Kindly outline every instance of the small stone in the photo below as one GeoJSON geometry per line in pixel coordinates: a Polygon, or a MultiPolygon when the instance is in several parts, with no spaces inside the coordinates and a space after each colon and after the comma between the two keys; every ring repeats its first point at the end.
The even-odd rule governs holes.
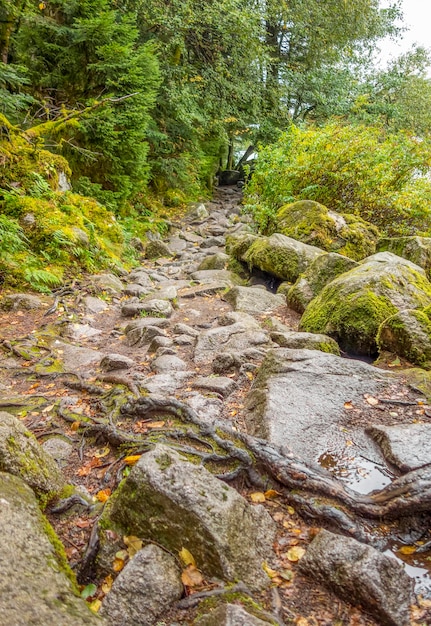
{"type": "Polygon", "coordinates": [[[19,293],[9,294],[2,298],[0,304],[0,308],[5,310],[22,311],[34,310],[42,308],[45,306],[40,298],[31,294],[19,293]]]}
{"type": "Polygon", "coordinates": [[[148,353],[152,353],[156,352],[159,348],[164,347],[169,347],[173,345],[173,340],[168,337],[161,335],[159,336],[155,336],[153,340],[151,342],[148,348],[148,353]]]}
{"type": "Polygon", "coordinates": [[[156,240],[154,241],[150,241],[147,245],[145,249],[145,257],[148,259],[155,259],[161,257],[173,257],[172,252],[169,248],[168,245],[161,241],[156,240]]]}
{"type": "Polygon", "coordinates": [[[183,591],[180,572],[175,558],[157,546],[150,544],[139,551],[119,574],[104,601],[102,606],[101,615],[107,617],[109,623],[113,626],[152,626],[159,615],[169,607],[172,603],[181,598],[183,591]]]}
{"type": "Polygon", "coordinates": [[[105,301],[93,296],[86,296],[83,300],[85,306],[89,314],[97,314],[102,312],[106,310],[109,305],[105,301]]]}
{"type": "Polygon", "coordinates": [[[187,369],[187,364],[183,360],[178,357],[174,355],[166,355],[156,358],[151,364],[151,369],[157,373],[168,373],[172,371],[183,371],[187,369]]]}
{"type": "Polygon", "coordinates": [[[42,447],[57,463],[61,467],[65,467],[67,464],[73,451],[73,445],[65,439],[61,437],[51,437],[42,443],[42,447]]]}
{"type": "Polygon", "coordinates": [[[136,364],[134,360],[129,357],[120,354],[114,353],[110,353],[103,358],[100,364],[101,368],[107,371],[117,370],[124,369],[129,369],[136,364]]]}
{"type": "Polygon", "coordinates": [[[108,293],[112,295],[119,294],[123,289],[123,284],[119,278],[112,274],[107,273],[93,276],[91,280],[92,285],[96,292],[104,292],[108,293]]]}
{"type": "Polygon", "coordinates": [[[188,335],[192,337],[196,337],[199,335],[199,331],[187,325],[182,323],[179,323],[174,326],[173,330],[174,334],[183,335],[188,335]]]}
{"type": "Polygon", "coordinates": [[[123,293],[126,295],[134,297],[139,297],[148,295],[153,290],[136,283],[130,283],[124,288],[123,293]]]}
{"type": "Polygon", "coordinates": [[[219,376],[212,377],[200,377],[195,380],[192,387],[203,389],[207,391],[214,392],[219,394],[224,397],[226,397],[232,393],[237,387],[236,383],[230,378],[219,376]]]}
{"type": "Polygon", "coordinates": [[[264,289],[236,286],[224,295],[224,299],[230,303],[236,311],[242,311],[254,315],[258,315],[264,313],[270,313],[278,308],[286,305],[284,296],[272,294],[264,289]]]}
{"type": "Polygon", "coordinates": [[[184,335],[177,335],[174,340],[174,344],[182,346],[190,345],[194,345],[197,339],[187,334],[182,334],[184,335]]]}

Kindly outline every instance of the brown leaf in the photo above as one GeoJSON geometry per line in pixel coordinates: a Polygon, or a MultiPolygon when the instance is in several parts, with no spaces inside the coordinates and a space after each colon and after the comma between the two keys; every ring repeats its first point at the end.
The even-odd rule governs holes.
{"type": "Polygon", "coordinates": [[[281,495],[283,495],[282,494],[272,489],[268,489],[264,494],[265,498],[270,499],[275,498],[281,495]]]}
{"type": "Polygon", "coordinates": [[[183,571],[181,577],[183,584],[187,587],[200,587],[203,583],[203,577],[200,571],[194,565],[190,564],[183,571]]]}
{"type": "Polygon", "coordinates": [[[103,593],[107,594],[111,590],[113,583],[113,578],[111,574],[109,574],[103,581],[101,587],[103,593]]]}
{"type": "Polygon", "coordinates": [[[255,492],[251,494],[250,495],[250,499],[255,503],[262,503],[266,501],[266,498],[264,493],[260,492],[255,492]]]}
{"type": "Polygon", "coordinates": [[[344,403],[344,407],[346,410],[350,410],[354,408],[354,406],[352,402],[351,401],[347,401],[344,403]]]}
{"type": "Polygon", "coordinates": [[[376,398],[371,396],[367,396],[369,397],[366,397],[366,401],[369,405],[373,406],[377,406],[379,404],[379,400],[376,398]]]}

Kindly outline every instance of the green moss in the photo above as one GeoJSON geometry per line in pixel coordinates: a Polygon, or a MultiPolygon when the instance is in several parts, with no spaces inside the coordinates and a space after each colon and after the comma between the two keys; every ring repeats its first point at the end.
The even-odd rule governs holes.
{"type": "Polygon", "coordinates": [[[242,257],[251,270],[255,267],[270,274],[289,282],[294,282],[304,268],[296,251],[286,246],[276,244],[275,241],[265,237],[262,237],[255,240],[242,257]]]}
{"type": "Polygon", "coordinates": [[[412,363],[428,369],[431,367],[431,322],[428,316],[422,310],[408,310],[399,312],[399,313],[385,320],[380,326],[377,337],[377,343],[380,349],[388,350],[406,359],[412,363]]]}
{"type": "Polygon", "coordinates": [[[72,585],[72,590],[75,595],[79,596],[79,590],[77,584],[76,577],[68,562],[64,546],[58,537],[51,525],[48,521],[45,516],[41,515],[43,527],[43,529],[50,542],[53,547],[55,554],[55,558],[50,564],[55,570],[64,573],[71,583],[72,585]]]}

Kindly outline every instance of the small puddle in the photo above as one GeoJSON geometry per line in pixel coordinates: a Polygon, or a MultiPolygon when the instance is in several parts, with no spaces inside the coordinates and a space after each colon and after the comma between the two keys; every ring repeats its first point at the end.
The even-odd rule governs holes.
{"type": "Polygon", "coordinates": [[[370,460],[360,456],[340,455],[329,452],[325,452],[318,458],[318,463],[347,485],[353,490],[364,495],[368,494],[375,490],[380,490],[391,482],[394,477],[386,468],[370,460]]]}
{"type": "Polygon", "coordinates": [[[429,560],[431,557],[425,553],[421,554],[415,553],[411,555],[403,555],[403,559],[395,552],[396,548],[388,549],[383,553],[395,559],[404,567],[405,572],[415,581],[415,592],[426,598],[431,598],[431,574],[430,569],[431,565],[429,560]]]}

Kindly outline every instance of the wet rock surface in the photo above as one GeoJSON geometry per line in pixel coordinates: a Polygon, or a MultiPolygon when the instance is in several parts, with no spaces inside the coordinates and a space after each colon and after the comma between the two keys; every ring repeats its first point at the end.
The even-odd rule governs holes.
{"type": "MultiPolygon", "coordinates": [[[[428,414],[426,372],[423,384],[404,377],[402,354],[386,356],[381,368],[338,356],[339,347],[332,337],[298,330],[299,316],[287,294],[304,282],[303,307],[356,266],[356,262],[280,235],[259,237],[239,206],[239,192],[224,187],[207,206],[195,205],[181,223],[173,224],[165,242],[156,237],[151,244],[164,254],[147,260],[143,249],[140,267],[118,277],[107,273],[77,282],[74,294],[38,297],[42,305],[31,309],[0,307],[0,408],[13,414],[21,428],[30,430],[38,440],[24,435],[50,462],[63,484],[71,483],[63,499],[47,508],[82,587],[95,581],[98,589],[88,602],[103,600],[103,611],[111,623],[192,624],[205,617],[226,624],[295,623],[379,626],[386,617],[386,600],[377,594],[372,617],[365,597],[354,601],[364,606],[354,609],[348,581],[331,591],[299,572],[298,561],[321,525],[326,525],[378,548],[378,555],[389,548],[415,568],[427,566],[431,521],[417,494],[428,494],[428,414]],[[142,548],[133,559],[126,542],[137,540],[159,544],[142,548]],[[383,509],[361,524],[360,506],[383,509]],[[177,577],[190,567],[197,586],[186,577],[181,590],[177,577]],[[394,513],[401,502],[413,502],[407,517],[394,513]],[[177,565],[163,567],[166,552],[160,546],[168,548],[177,565]],[[178,552],[187,547],[193,562],[181,562],[178,552]],[[241,579],[238,595],[222,586],[241,579]],[[290,472],[288,487],[278,481],[290,472]],[[97,529],[103,547],[97,555],[97,529]],[[210,610],[196,606],[208,599],[210,610]]],[[[426,606],[413,599],[412,623],[427,623],[426,606]]],[[[30,485],[45,502],[53,496],[49,486],[30,485]]],[[[431,592],[431,582],[422,574],[421,594],[431,592]]],[[[398,619],[404,624],[406,600],[403,595],[398,619]]],[[[65,591],[58,606],[73,602],[65,591]]],[[[392,256],[370,260],[383,266],[392,256]]],[[[9,421],[0,412],[0,430],[9,421]]],[[[351,567],[347,550],[344,567],[351,567]]],[[[332,563],[330,553],[321,558],[332,563]]],[[[424,279],[423,270],[412,269],[424,279]]]]}

